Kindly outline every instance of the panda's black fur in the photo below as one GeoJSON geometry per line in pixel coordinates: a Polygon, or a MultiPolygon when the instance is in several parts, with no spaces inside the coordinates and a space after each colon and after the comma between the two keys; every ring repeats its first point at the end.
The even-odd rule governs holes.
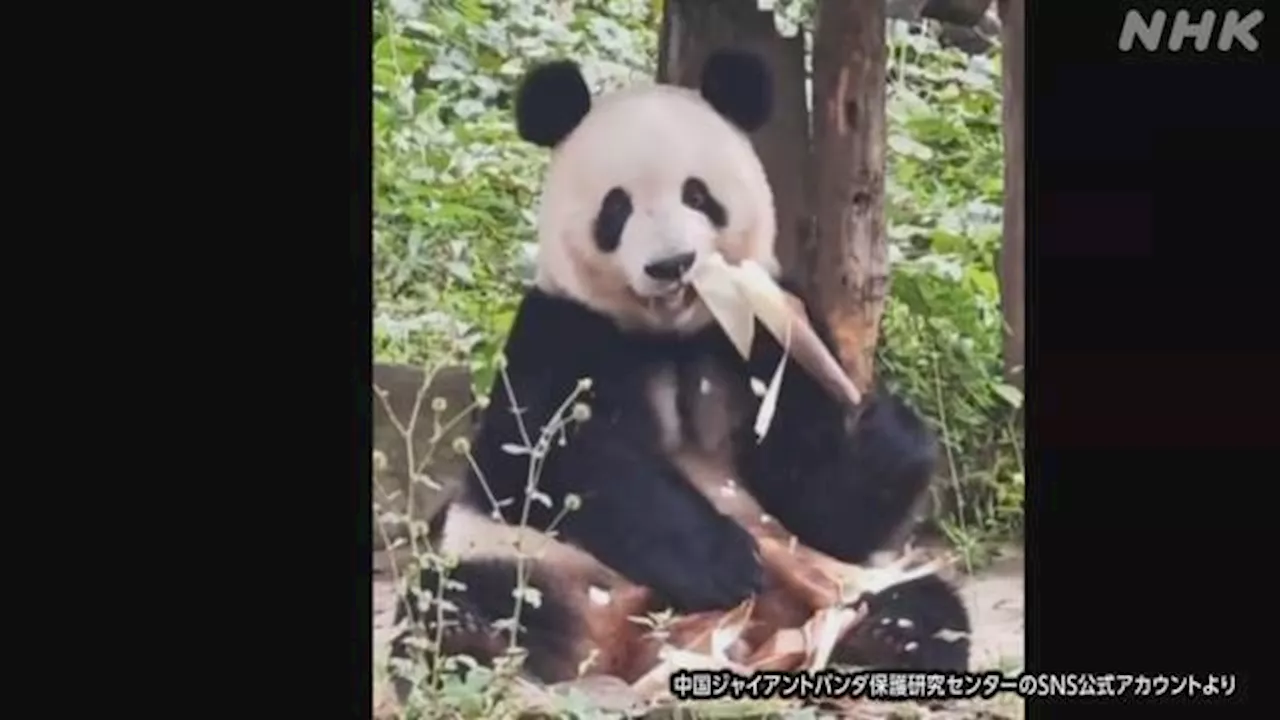
{"type": "MultiPolygon", "coordinates": [[[[486,481],[469,474],[457,504],[485,515],[493,510],[491,497],[516,499],[501,509],[507,523],[519,523],[530,458],[509,451],[522,438],[517,419],[534,436],[586,377],[591,389],[580,397],[590,407],[590,419],[568,426],[564,443],[550,444],[537,485],[552,504],[531,503],[528,526],[546,530],[571,494],[581,497],[581,509],[563,516],[556,527],[559,539],[583,549],[617,573],[650,588],[677,612],[729,608],[762,589],[762,572],[753,538],[688,481],[664,450],[663,427],[651,404],[652,380],[661,371],[673,376],[682,434],[698,434],[697,403],[708,367],[746,387],[751,378],[769,379],[782,356],[780,345],[758,324],[750,357],[744,360],[715,323],[689,335],[622,329],[614,320],[575,301],[535,287],[524,296],[505,345],[506,377],[496,379],[471,452],[486,481]]],[[[865,562],[902,528],[931,479],[937,457],[936,440],[916,412],[882,387],[869,394],[856,420],[813,379],[792,364],[783,380],[775,418],[767,435],[757,443],[749,421],[738,423],[733,448],[738,483],[802,543],[847,562],[865,562]]],[[[968,664],[970,622],[957,591],[939,577],[929,576],[894,588],[870,600],[871,614],[837,649],[834,662],[903,669],[964,670],[968,664]]],[[[521,643],[529,652],[524,669],[543,681],[565,680],[582,659],[577,641],[584,634],[583,603],[562,580],[555,563],[534,563],[530,583],[541,591],[541,603],[521,609],[521,643]]],[[[443,650],[489,660],[505,646],[505,637],[485,633],[482,626],[512,614],[515,565],[510,559],[463,560],[450,574],[467,588],[446,594],[457,610],[443,650]]],[[[559,64],[532,73],[518,96],[518,125],[528,141],[555,147],[590,110],[579,74],[559,64]]],[[[760,126],[768,103],[766,83],[734,80],[759,68],[750,56],[720,52],[708,64],[702,94],[713,108],[745,130],[760,126]]],[[[753,417],[759,399],[747,391],[747,418],[753,417]]],[[[435,590],[437,577],[425,572],[422,587],[435,590]]],[[[810,316],[821,337],[831,346],[820,318],[810,316]]],[[[392,648],[396,656],[408,653],[401,637],[392,648]]]]}

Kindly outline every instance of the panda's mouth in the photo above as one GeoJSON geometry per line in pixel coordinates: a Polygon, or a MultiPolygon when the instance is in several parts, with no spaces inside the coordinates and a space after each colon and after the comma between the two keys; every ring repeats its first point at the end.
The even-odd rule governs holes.
{"type": "Polygon", "coordinates": [[[648,296],[644,301],[649,310],[658,314],[669,315],[680,312],[688,308],[693,302],[695,298],[691,285],[684,283],[676,284],[672,289],[662,293],[648,296]]]}

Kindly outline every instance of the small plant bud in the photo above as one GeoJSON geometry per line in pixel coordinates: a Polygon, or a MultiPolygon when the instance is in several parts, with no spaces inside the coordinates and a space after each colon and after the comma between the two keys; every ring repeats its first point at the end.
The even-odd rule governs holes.
{"type": "Polygon", "coordinates": [[[469,453],[470,449],[470,441],[465,437],[457,437],[452,443],[452,448],[454,452],[460,455],[465,455],[469,453]]]}
{"type": "Polygon", "coordinates": [[[477,408],[481,410],[487,409],[491,401],[487,395],[481,395],[476,398],[475,403],[477,408]]]}
{"type": "Polygon", "coordinates": [[[572,418],[578,422],[586,422],[591,416],[591,411],[589,405],[582,403],[575,403],[572,408],[572,418]]]}
{"type": "Polygon", "coordinates": [[[570,493],[565,495],[563,502],[566,511],[571,512],[575,511],[581,508],[582,502],[580,496],[574,493],[570,493]]]}
{"type": "Polygon", "coordinates": [[[592,386],[592,380],[589,378],[581,378],[578,382],[577,387],[579,391],[585,392],[590,390],[592,386]]]}
{"type": "Polygon", "coordinates": [[[373,467],[376,472],[382,472],[386,470],[388,464],[388,460],[386,454],[380,450],[374,450],[372,456],[372,463],[373,467]]]}
{"type": "Polygon", "coordinates": [[[447,399],[443,397],[434,397],[431,403],[431,408],[433,412],[440,413],[444,412],[448,406],[447,399]]]}

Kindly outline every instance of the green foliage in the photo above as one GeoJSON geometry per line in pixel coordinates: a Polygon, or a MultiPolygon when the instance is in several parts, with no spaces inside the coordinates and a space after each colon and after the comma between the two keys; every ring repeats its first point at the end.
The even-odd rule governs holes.
{"type": "Polygon", "coordinates": [[[375,355],[379,360],[417,363],[450,355],[470,363],[485,390],[494,370],[492,360],[512,320],[521,284],[526,279],[539,180],[546,152],[518,141],[511,121],[510,106],[514,85],[531,61],[564,56],[581,59],[589,81],[601,89],[651,74],[656,41],[652,3],[645,0],[576,2],[576,12],[565,12],[559,2],[530,3],[513,0],[427,0],[421,3],[376,0],[374,24],[374,228],[375,355]]]}
{"type": "Polygon", "coordinates": [[[893,289],[885,311],[884,336],[879,355],[882,370],[936,422],[944,443],[949,480],[944,528],[963,550],[980,553],[987,537],[1013,534],[1021,530],[1023,477],[1019,438],[1012,422],[1021,404],[1020,392],[1002,381],[1002,328],[997,260],[1001,237],[1003,169],[998,58],[972,57],[943,48],[928,34],[911,34],[897,23],[891,35],[889,105],[889,174],[886,188],[893,289]]]}

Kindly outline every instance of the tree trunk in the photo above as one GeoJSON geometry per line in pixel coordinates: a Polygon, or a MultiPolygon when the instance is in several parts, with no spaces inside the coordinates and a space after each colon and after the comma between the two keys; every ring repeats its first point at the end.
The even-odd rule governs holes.
{"type": "Polygon", "coordinates": [[[704,60],[714,50],[729,47],[755,52],[765,59],[773,75],[775,107],[770,121],[752,136],[753,145],[760,156],[773,190],[778,224],[777,253],[785,274],[802,279],[810,273],[801,249],[809,235],[810,219],[805,183],[809,152],[809,126],[806,100],[803,35],[785,39],[778,34],[772,12],[757,10],[756,3],[745,0],[666,0],[659,44],[658,81],[697,88],[704,60]]]}
{"type": "Polygon", "coordinates": [[[813,173],[815,191],[816,261],[812,271],[814,309],[827,319],[842,366],[859,389],[870,390],[873,377],[874,355],[888,281],[884,202],[886,162],[886,21],[884,0],[819,0],[814,48],[813,173]]]}
{"type": "Polygon", "coordinates": [[[1001,15],[1003,95],[1002,119],[1004,143],[1004,191],[1003,235],[1000,262],[1000,280],[1002,309],[1005,325],[1003,351],[1006,382],[1023,388],[1025,355],[1025,247],[1024,216],[1025,173],[1024,152],[1025,145],[1024,122],[1024,0],[1000,0],[999,9],[1001,15]]]}

